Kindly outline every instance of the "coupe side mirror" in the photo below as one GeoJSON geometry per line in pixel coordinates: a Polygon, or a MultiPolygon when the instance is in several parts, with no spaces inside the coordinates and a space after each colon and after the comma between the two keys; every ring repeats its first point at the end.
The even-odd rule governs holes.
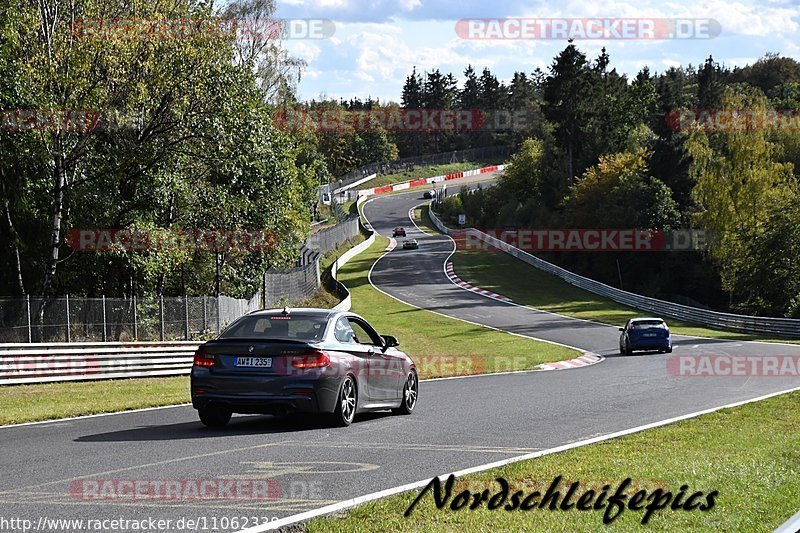
{"type": "Polygon", "coordinates": [[[381,335],[382,338],[384,342],[384,348],[387,348],[399,346],[399,342],[396,337],[389,335],[381,335]]]}
{"type": "Polygon", "coordinates": [[[619,327],[618,330],[622,332],[623,330],[624,332],[624,328],[623,327],[619,327]]]}

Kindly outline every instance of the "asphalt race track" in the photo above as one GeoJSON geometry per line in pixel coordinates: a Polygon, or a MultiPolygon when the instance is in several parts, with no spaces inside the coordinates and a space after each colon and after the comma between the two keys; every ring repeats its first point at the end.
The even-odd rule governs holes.
{"type": "MultiPolygon", "coordinates": [[[[456,287],[444,274],[443,264],[454,248],[450,238],[419,233],[408,220],[408,209],[423,202],[420,191],[378,197],[365,204],[364,213],[378,232],[388,236],[400,224],[421,243],[418,250],[395,249],[376,262],[370,279],[377,287],[402,301],[458,318],[603,354],[607,360],[589,367],[562,371],[521,373],[421,382],[418,410],[408,418],[381,413],[361,417],[348,429],[323,428],[307,422],[276,419],[266,416],[236,416],[225,430],[204,429],[190,405],[40,424],[0,428],[1,455],[0,503],[5,518],[45,519],[172,519],[204,519],[209,528],[215,518],[218,531],[242,529],[223,526],[222,518],[244,517],[259,518],[285,517],[346,499],[429,478],[438,475],[791,388],[799,386],[797,378],[758,377],[742,378],[675,377],[666,372],[667,355],[638,354],[628,357],[617,356],[617,328],[553,315],[487,298],[456,287]],[[199,499],[90,499],[82,488],[85,480],[196,481],[211,480],[270,480],[270,500],[242,498],[210,501],[199,499]]],[[[800,354],[800,346],[676,337],[674,354],[729,354],[734,355],[800,354]]]]}

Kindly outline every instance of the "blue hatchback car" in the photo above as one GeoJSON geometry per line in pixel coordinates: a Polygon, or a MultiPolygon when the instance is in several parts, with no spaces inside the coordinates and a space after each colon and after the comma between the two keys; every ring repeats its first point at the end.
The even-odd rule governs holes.
{"type": "Polygon", "coordinates": [[[668,353],[672,352],[672,342],[670,332],[666,322],[660,318],[647,317],[649,318],[638,318],[630,319],[620,330],[619,348],[622,355],[630,355],[633,351],[640,350],[656,350],[662,353],[668,353]]]}

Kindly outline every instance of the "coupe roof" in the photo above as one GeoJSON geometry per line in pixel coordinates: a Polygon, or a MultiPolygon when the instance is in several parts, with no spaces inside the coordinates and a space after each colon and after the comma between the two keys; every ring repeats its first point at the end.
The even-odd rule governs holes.
{"type": "Polygon", "coordinates": [[[303,316],[311,316],[328,317],[340,312],[332,309],[312,308],[290,308],[279,308],[259,310],[249,313],[249,316],[264,316],[279,315],[283,314],[285,309],[290,315],[303,316]]]}

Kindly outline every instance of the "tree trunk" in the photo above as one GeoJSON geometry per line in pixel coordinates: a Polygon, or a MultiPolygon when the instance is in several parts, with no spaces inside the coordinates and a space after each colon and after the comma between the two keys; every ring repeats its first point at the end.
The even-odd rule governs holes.
{"type": "Polygon", "coordinates": [[[5,176],[3,176],[2,183],[3,206],[6,214],[6,221],[9,232],[9,236],[13,246],[14,263],[16,283],[20,295],[26,295],[21,270],[21,264],[19,247],[20,239],[12,220],[11,214],[10,203],[5,182],[5,176]]]}
{"type": "MultiPolygon", "coordinates": [[[[52,192],[53,196],[51,236],[50,242],[51,252],[46,271],[42,291],[43,302],[51,296],[52,292],[52,285],[55,277],[59,259],[59,253],[61,241],[61,229],[62,217],[64,206],[64,192],[66,181],[66,177],[65,160],[60,141],[57,136],[54,153],[53,188],[52,192]]],[[[40,316],[43,311],[43,306],[40,306],[40,316]]]]}

